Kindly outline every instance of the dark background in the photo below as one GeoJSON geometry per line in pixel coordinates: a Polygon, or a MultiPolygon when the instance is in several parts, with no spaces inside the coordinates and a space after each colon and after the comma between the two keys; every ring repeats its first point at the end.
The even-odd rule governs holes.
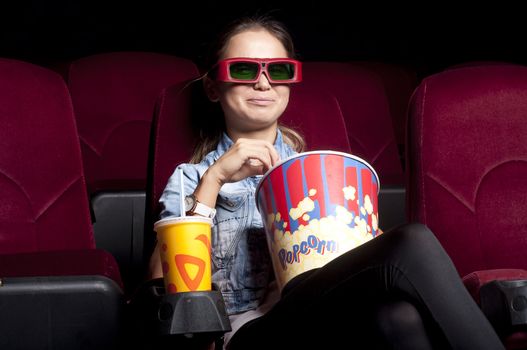
{"type": "Polygon", "coordinates": [[[193,59],[199,63],[207,44],[225,23],[241,15],[258,12],[271,14],[286,23],[293,36],[301,59],[339,61],[356,60],[383,61],[410,65],[422,76],[438,71],[448,66],[469,61],[505,61],[522,64],[527,63],[526,45],[527,15],[521,8],[521,3],[473,4],[424,3],[420,5],[401,2],[394,3],[370,2],[365,4],[343,0],[270,1],[204,1],[196,0],[161,2],[157,1],[109,1],[105,2],[72,0],[53,1],[37,0],[25,2],[0,2],[0,56],[19,59],[45,65],[102,52],[130,50],[149,51],[172,54],[193,59]]]}

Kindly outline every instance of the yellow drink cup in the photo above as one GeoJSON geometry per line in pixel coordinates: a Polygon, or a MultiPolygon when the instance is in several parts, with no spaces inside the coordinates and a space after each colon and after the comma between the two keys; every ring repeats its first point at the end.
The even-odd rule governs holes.
{"type": "Polygon", "coordinates": [[[211,291],[211,233],[212,219],[199,216],[173,217],[168,217],[158,221],[154,225],[154,229],[157,233],[161,263],[163,271],[165,287],[167,293],[198,291],[211,291]]]}

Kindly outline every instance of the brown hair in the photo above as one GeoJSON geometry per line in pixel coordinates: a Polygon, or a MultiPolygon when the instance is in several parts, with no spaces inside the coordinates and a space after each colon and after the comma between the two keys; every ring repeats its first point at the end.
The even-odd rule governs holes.
{"type": "MultiPolygon", "coordinates": [[[[210,70],[218,60],[222,57],[225,50],[230,39],[237,34],[254,29],[262,29],[267,31],[274,36],[282,43],[288,54],[288,57],[292,58],[296,57],[293,41],[291,36],[283,24],[272,18],[267,16],[256,16],[252,17],[243,17],[238,19],[231,23],[220,34],[215,42],[211,47],[205,61],[205,66],[210,70]]],[[[193,118],[193,122],[194,126],[198,132],[198,142],[190,161],[192,163],[198,163],[210,152],[215,150],[225,130],[225,124],[222,111],[219,104],[213,104],[203,101],[203,94],[200,101],[194,101],[193,106],[197,106],[201,110],[195,115],[199,118],[193,118]]],[[[299,132],[280,124],[278,126],[283,136],[284,141],[296,151],[301,153],[305,148],[305,141],[299,132]]]]}

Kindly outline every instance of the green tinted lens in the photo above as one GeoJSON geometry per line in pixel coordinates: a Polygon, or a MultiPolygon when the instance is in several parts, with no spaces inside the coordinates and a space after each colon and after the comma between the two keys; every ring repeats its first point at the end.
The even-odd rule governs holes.
{"type": "Polygon", "coordinates": [[[270,63],[267,68],[267,70],[272,80],[277,80],[275,81],[284,80],[289,80],[293,78],[295,73],[294,69],[294,65],[290,63],[270,63]]]}
{"type": "Polygon", "coordinates": [[[255,79],[258,73],[259,67],[258,63],[244,62],[236,62],[229,65],[229,71],[231,78],[241,80],[251,80],[255,79]]]}

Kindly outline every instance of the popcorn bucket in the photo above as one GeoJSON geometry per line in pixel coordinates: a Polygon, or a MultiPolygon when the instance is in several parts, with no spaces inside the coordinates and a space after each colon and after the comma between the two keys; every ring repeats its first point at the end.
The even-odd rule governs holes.
{"type": "Polygon", "coordinates": [[[301,273],[322,266],[342,254],[374,238],[378,232],[378,203],[379,179],[373,167],[362,159],[353,155],[334,151],[313,151],[298,154],[278,163],[263,176],[256,189],[256,201],[266,231],[268,245],[276,278],[280,289],[290,280],[301,273]]]}

